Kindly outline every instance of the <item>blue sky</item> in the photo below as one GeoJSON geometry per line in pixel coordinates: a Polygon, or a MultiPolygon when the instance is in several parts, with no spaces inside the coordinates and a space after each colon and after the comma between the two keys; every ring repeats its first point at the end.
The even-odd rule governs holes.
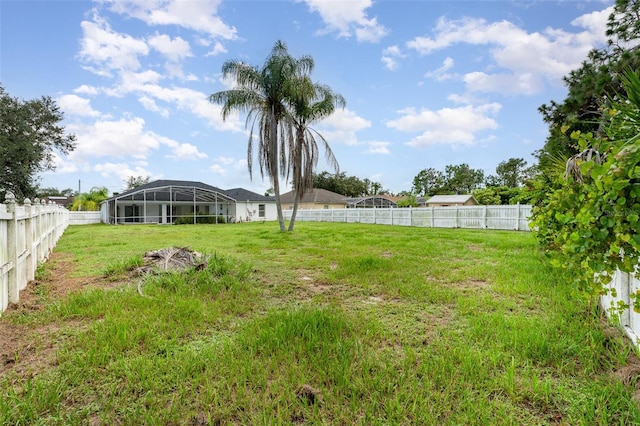
{"type": "MultiPolygon", "coordinates": [[[[271,184],[255,170],[251,181],[246,164],[248,132],[244,129],[244,116],[233,116],[222,122],[219,106],[208,103],[208,95],[230,87],[230,83],[221,79],[221,65],[233,58],[260,67],[276,41],[283,40],[293,56],[311,55],[315,61],[314,80],[328,85],[345,97],[348,106],[315,126],[326,138],[345,173],[377,181],[393,193],[411,189],[412,179],[424,168],[444,169],[446,165],[466,163],[491,175],[499,163],[515,156],[534,164],[533,152],[542,147],[548,130],[536,108],[552,100],[563,101],[566,91],[561,78],[580,65],[591,48],[604,46],[606,23],[613,1],[380,1],[358,0],[225,1],[217,0],[56,1],[2,0],[0,4],[0,82],[10,95],[25,99],[51,95],[65,113],[65,128],[77,136],[77,149],[66,157],[57,157],[57,171],[42,174],[40,186],[88,190],[94,186],[106,186],[112,191],[122,191],[127,176],[149,176],[153,179],[197,180],[225,189],[242,187],[262,194],[271,184]]],[[[328,169],[321,161],[318,171],[328,169]]]]}

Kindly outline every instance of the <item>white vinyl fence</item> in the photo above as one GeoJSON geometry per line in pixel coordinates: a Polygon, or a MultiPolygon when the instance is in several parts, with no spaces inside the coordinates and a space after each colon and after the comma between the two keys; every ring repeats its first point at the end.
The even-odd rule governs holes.
{"type": "Polygon", "coordinates": [[[22,206],[16,204],[15,196],[7,191],[5,204],[0,204],[0,314],[7,308],[9,303],[17,303],[19,299],[19,294],[34,277],[37,266],[48,257],[69,223],[69,212],[64,207],[54,204],[47,204],[36,199],[33,204],[27,198],[22,206]]]}
{"type": "MultiPolygon", "coordinates": [[[[414,208],[360,208],[338,209],[316,209],[298,210],[295,221],[342,222],[380,224],[406,226],[444,228],[468,228],[530,231],[528,218],[531,214],[531,205],[501,205],[499,206],[458,206],[414,208]]],[[[292,210],[284,210],[285,219],[290,219],[292,210]]]]}
{"type": "Polygon", "coordinates": [[[612,280],[608,287],[610,291],[605,295],[601,296],[601,306],[607,311],[607,315],[622,328],[628,337],[637,348],[640,343],[640,313],[634,311],[633,306],[633,296],[637,294],[640,289],[640,281],[633,274],[622,272],[618,270],[614,275],[612,280]],[[620,312],[618,308],[619,305],[629,306],[620,312]]]}
{"type": "Polygon", "coordinates": [[[102,223],[100,211],[69,211],[69,225],[82,225],[102,223]]]}

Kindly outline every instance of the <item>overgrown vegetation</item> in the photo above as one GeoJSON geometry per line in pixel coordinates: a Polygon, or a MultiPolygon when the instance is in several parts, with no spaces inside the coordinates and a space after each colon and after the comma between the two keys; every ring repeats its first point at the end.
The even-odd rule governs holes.
{"type": "Polygon", "coordinates": [[[600,134],[573,132],[571,136],[581,152],[568,160],[565,170],[555,176],[557,188],[548,194],[544,204],[534,209],[534,224],[538,229],[537,235],[553,257],[553,264],[570,270],[576,287],[594,299],[607,289],[602,286],[610,280],[617,268],[625,272],[638,272],[637,268],[640,258],[640,76],[632,71],[622,77],[625,91],[614,98],[610,98],[602,108],[605,119],[600,122],[605,132],[600,134]]]}
{"type": "MultiPolygon", "coordinates": [[[[0,319],[0,331],[19,330],[24,345],[17,345],[0,372],[0,424],[414,424],[437,425],[478,424],[639,424],[635,377],[640,367],[625,339],[615,329],[605,328],[582,299],[574,297],[566,276],[547,266],[532,234],[473,230],[423,229],[353,224],[300,223],[295,233],[283,233],[262,224],[249,223],[223,227],[77,226],[69,228],[56,247],[57,265],[64,259],[74,268],[69,279],[92,281],[93,285],[60,299],[45,296],[39,309],[7,311],[0,319]],[[210,254],[206,269],[147,276],[142,297],[137,292],[137,281],[126,272],[140,263],[141,254],[152,248],[184,246],[210,254]]],[[[47,285],[53,288],[62,277],[53,272],[47,285]]]]}

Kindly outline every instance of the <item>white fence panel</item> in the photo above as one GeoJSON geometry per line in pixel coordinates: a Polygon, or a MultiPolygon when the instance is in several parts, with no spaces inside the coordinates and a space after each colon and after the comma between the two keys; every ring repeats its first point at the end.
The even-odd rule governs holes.
{"type": "Polygon", "coordinates": [[[631,296],[636,294],[640,288],[640,281],[633,274],[622,272],[618,270],[614,275],[610,283],[607,287],[610,291],[605,295],[601,296],[600,302],[609,317],[621,327],[629,338],[636,346],[640,346],[640,313],[634,311],[633,306],[634,301],[631,296]],[[620,312],[619,306],[629,306],[620,312]]]}
{"type": "Polygon", "coordinates": [[[102,223],[101,215],[101,211],[69,211],[69,225],[81,225],[102,223]]]}
{"type": "MultiPolygon", "coordinates": [[[[505,206],[459,206],[416,208],[363,208],[341,209],[320,209],[298,210],[296,221],[309,221],[359,223],[422,227],[495,229],[528,231],[531,212],[531,205],[509,205],[505,206]]],[[[286,220],[291,218],[291,211],[288,210],[284,212],[286,220]]]]}
{"type": "Polygon", "coordinates": [[[69,219],[69,212],[61,206],[36,201],[33,205],[27,198],[23,206],[16,205],[15,198],[12,193],[6,193],[6,204],[0,204],[0,313],[7,309],[9,303],[17,303],[19,299],[19,292],[25,288],[30,280],[33,280],[38,264],[46,259],[68,225],[69,219]]]}

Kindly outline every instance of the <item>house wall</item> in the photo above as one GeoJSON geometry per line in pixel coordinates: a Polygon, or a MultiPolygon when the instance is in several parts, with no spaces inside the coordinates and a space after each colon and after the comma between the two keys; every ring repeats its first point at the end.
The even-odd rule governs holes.
{"type": "Polygon", "coordinates": [[[235,220],[238,222],[263,221],[273,221],[277,220],[277,208],[275,202],[265,202],[243,201],[237,201],[235,207],[235,220]],[[263,206],[264,216],[260,216],[261,206],[263,206]]]}

